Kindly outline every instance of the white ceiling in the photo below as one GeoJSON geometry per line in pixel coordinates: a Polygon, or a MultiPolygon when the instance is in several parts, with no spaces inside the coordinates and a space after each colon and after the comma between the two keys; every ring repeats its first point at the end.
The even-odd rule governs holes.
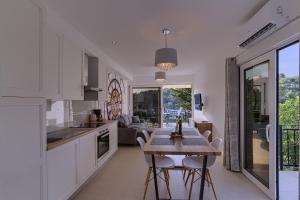
{"type": "Polygon", "coordinates": [[[263,5],[269,0],[45,0],[47,5],[58,13],[68,21],[78,30],[93,42],[97,44],[103,51],[134,76],[145,75],[153,75],[156,70],[153,66],[154,62],[154,53],[156,49],[163,47],[163,37],[160,31],[163,27],[171,28],[171,34],[169,38],[169,46],[177,49],[179,64],[177,68],[167,73],[170,75],[176,75],[191,74],[201,69],[201,67],[214,65],[216,59],[224,59],[229,56],[235,56],[238,51],[236,43],[237,28],[263,5]],[[118,41],[118,45],[113,45],[111,41],[118,41]]]}

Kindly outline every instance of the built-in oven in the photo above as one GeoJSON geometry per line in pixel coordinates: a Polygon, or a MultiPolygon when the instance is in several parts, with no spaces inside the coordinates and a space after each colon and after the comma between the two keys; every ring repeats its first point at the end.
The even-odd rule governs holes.
{"type": "Polygon", "coordinates": [[[98,135],[97,138],[97,159],[100,160],[103,155],[109,151],[109,131],[107,128],[105,129],[100,130],[98,135]]]}

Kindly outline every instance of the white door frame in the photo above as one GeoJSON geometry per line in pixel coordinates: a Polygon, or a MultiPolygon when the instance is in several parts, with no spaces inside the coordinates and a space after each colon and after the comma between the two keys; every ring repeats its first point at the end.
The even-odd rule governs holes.
{"type": "Polygon", "coordinates": [[[248,62],[244,64],[240,67],[240,125],[241,138],[240,136],[241,148],[241,159],[242,173],[248,178],[256,185],[267,195],[272,199],[276,200],[276,138],[276,108],[277,110],[276,101],[276,50],[273,50],[248,62]],[[252,67],[261,63],[266,62],[264,61],[269,61],[269,76],[270,84],[268,94],[268,99],[267,99],[269,111],[270,119],[269,117],[270,123],[270,127],[269,131],[270,135],[269,150],[269,189],[263,184],[259,181],[244,168],[244,159],[245,155],[244,146],[245,148],[244,141],[245,134],[244,123],[244,70],[252,67]]]}

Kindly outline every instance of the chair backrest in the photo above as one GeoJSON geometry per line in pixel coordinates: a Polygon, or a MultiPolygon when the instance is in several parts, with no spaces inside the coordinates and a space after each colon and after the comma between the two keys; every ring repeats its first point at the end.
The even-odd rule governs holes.
{"type": "MultiPolygon", "coordinates": [[[[222,143],[222,139],[218,137],[214,139],[213,140],[210,144],[216,149],[219,150],[220,146],[222,143]]],[[[208,164],[206,165],[211,166],[214,164],[216,160],[216,156],[208,156],[208,160],[207,162],[208,164]]]]}
{"type": "Polygon", "coordinates": [[[222,142],[222,139],[218,137],[216,139],[215,137],[211,143],[210,143],[214,148],[219,149],[222,142]]]}
{"type": "Polygon", "coordinates": [[[142,137],[138,137],[137,140],[141,148],[142,150],[145,144],[145,141],[142,137]]]}
{"type": "MultiPolygon", "coordinates": [[[[144,144],[145,146],[145,141],[142,137],[138,137],[137,140],[142,150],[143,150],[144,144]]],[[[145,156],[145,160],[148,165],[151,166],[151,161],[152,163],[151,156],[148,154],[144,154],[145,156]]]]}
{"type": "Polygon", "coordinates": [[[203,134],[203,136],[205,136],[208,140],[209,136],[213,133],[209,130],[206,130],[203,134]]]}
{"type": "Polygon", "coordinates": [[[142,130],[142,132],[145,138],[145,141],[148,142],[150,138],[150,137],[149,133],[145,130],[142,130]]]}

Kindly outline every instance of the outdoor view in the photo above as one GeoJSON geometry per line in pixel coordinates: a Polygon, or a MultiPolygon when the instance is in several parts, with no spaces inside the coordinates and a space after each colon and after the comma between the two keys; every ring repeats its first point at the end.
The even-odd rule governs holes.
{"type": "Polygon", "coordinates": [[[160,88],[158,87],[154,87],[152,88],[133,88],[133,116],[137,116],[145,122],[147,127],[151,127],[156,128],[160,127],[161,123],[161,111],[160,88]]]}
{"type": "Polygon", "coordinates": [[[163,126],[167,127],[174,126],[175,126],[176,121],[176,117],[180,115],[183,121],[184,125],[188,125],[188,119],[191,118],[192,98],[191,93],[192,93],[191,89],[191,85],[170,85],[168,86],[164,86],[163,89],[163,110],[164,108],[163,117],[163,126]]]}
{"type": "Polygon", "coordinates": [[[299,43],[296,43],[279,51],[278,54],[279,76],[279,115],[280,133],[280,137],[279,141],[283,141],[280,143],[281,151],[281,155],[280,170],[298,170],[299,148],[299,94],[299,43]]]}
{"type": "Polygon", "coordinates": [[[278,51],[278,71],[279,75],[278,79],[279,83],[278,88],[279,89],[278,102],[279,114],[278,112],[279,122],[279,133],[278,138],[279,156],[278,160],[279,172],[279,193],[280,199],[297,199],[299,194],[298,187],[299,178],[298,174],[299,166],[299,42],[293,44],[278,51]]]}
{"type": "Polygon", "coordinates": [[[133,115],[137,116],[141,119],[146,123],[147,127],[152,127],[154,128],[161,127],[161,123],[165,127],[170,127],[175,126],[176,117],[180,115],[182,117],[184,125],[187,125],[189,117],[191,119],[191,110],[192,106],[191,104],[192,100],[191,91],[191,85],[168,85],[161,87],[139,88],[133,88],[133,115]],[[163,102],[163,106],[161,105],[163,102]]]}

